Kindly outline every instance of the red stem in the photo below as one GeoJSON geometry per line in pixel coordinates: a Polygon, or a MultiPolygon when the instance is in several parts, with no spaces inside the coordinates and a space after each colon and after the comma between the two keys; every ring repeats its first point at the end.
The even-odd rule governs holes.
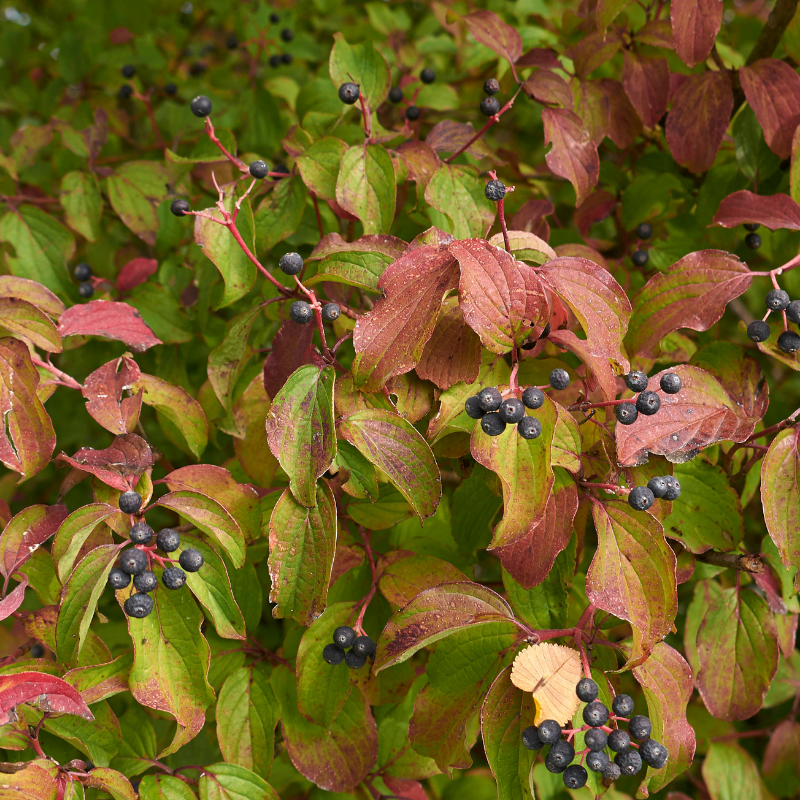
{"type": "Polygon", "coordinates": [[[207,133],[210,139],[221,151],[230,162],[243,172],[249,172],[249,167],[242,161],[228,152],[228,151],[216,135],[214,127],[210,117],[206,117],[205,124],[207,133]]]}
{"type": "Polygon", "coordinates": [[[81,391],[83,386],[73,378],[57,368],[50,363],[42,360],[35,356],[31,356],[31,360],[34,365],[42,368],[50,372],[58,378],[61,385],[81,391]]]}
{"type": "Polygon", "coordinates": [[[630,493],[630,489],[606,483],[594,483],[586,481],[579,481],[579,485],[588,489],[600,489],[617,494],[624,494],[626,495],[630,493]]]}

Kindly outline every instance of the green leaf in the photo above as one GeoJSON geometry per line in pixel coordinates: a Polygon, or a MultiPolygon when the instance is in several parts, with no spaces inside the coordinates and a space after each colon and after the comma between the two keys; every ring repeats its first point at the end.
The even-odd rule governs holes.
{"type": "MultiPolygon", "coordinates": [[[[218,309],[227,307],[241,298],[249,292],[256,280],[257,270],[255,265],[247,256],[228,228],[221,223],[222,215],[215,206],[204,210],[212,215],[217,222],[204,217],[195,217],[195,239],[205,255],[216,265],[224,281],[225,289],[222,297],[214,308],[218,309]]],[[[255,254],[255,223],[249,197],[242,202],[235,224],[238,231],[251,253],[255,254]]],[[[238,200],[235,190],[232,188],[224,194],[223,206],[231,215],[238,200]]]]}
{"type": "Polygon", "coordinates": [[[114,210],[130,230],[148,244],[154,246],[159,225],[157,213],[158,204],[166,197],[169,176],[165,165],[151,161],[130,161],[120,165],[107,180],[108,198],[114,210]]]}
{"type": "Polygon", "coordinates": [[[325,136],[315,142],[300,156],[295,160],[304,183],[308,189],[320,198],[326,200],[336,200],[336,187],[340,164],[348,146],[345,142],[332,136],[325,136]]]}
{"type": "Polygon", "coordinates": [[[457,239],[477,238],[482,237],[494,222],[496,211],[493,203],[486,198],[484,192],[485,186],[483,181],[479,179],[477,167],[441,164],[431,179],[425,190],[425,200],[434,210],[428,209],[428,215],[434,225],[451,234],[457,239]]]}
{"type": "Polygon", "coordinates": [[[374,114],[380,104],[385,101],[391,86],[391,75],[386,60],[370,41],[350,46],[341,33],[337,32],[334,36],[334,45],[330,53],[329,66],[331,78],[337,89],[345,82],[353,82],[359,85],[361,94],[367,99],[374,114]]]}
{"type": "Polygon", "coordinates": [[[375,662],[375,672],[406,660],[419,650],[455,633],[461,629],[487,626],[502,620],[507,630],[515,630],[513,623],[513,613],[506,601],[494,592],[478,584],[467,581],[440,585],[422,592],[404,608],[392,616],[380,636],[375,662]]]}
{"type": "Polygon", "coordinates": [[[701,553],[707,550],[727,551],[735,549],[744,536],[741,504],[737,493],[729,484],[729,480],[721,468],[713,466],[698,457],[683,464],[675,464],[674,477],[678,479],[681,487],[681,496],[671,503],[671,509],[663,524],[667,535],[680,541],[686,549],[694,553],[701,553]]]}
{"type": "Polygon", "coordinates": [[[335,372],[332,366],[320,368],[314,365],[305,365],[294,371],[274,398],[266,419],[266,433],[268,446],[290,479],[290,488],[298,502],[312,508],[316,502],[316,481],[330,466],[336,454],[336,437],[334,428],[333,403],[335,372]]]}
{"type": "Polygon", "coordinates": [[[61,338],[55,326],[47,316],[36,306],[24,300],[14,297],[0,297],[0,325],[17,336],[48,352],[61,352],[62,348],[61,338]]]}
{"type": "Polygon", "coordinates": [[[67,714],[45,720],[44,729],[69,742],[79,750],[87,755],[91,761],[99,767],[107,767],[118,751],[121,743],[121,736],[119,722],[107,702],[102,701],[93,705],[94,720],[90,722],[74,715],[67,714]]]}
{"type": "Polygon", "coordinates": [[[185,782],[174,776],[158,774],[159,775],[147,775],[142,778],[139,787],[139,800],[197,800],[196,796],[185,782]]]}
{"type": "Polygon", "coordinates": [[[210,652],[208,644],[200,631],[203,616],[189,592],[167,590],[162,587],[153,594],[155,604],[153,612],[145,619],[127,618],[128,627],[134,647],[134,662],[130,675],[130,688],[134,697],[140,704],[172,715],[178,724],[172,743],[161,752],[159,758],[173,753],[197,735],[205,724],[205,710],[214,700],[214,694],[207,680],[210,652]]]}
{"type": "Polygon", "coordinates": [[[737,115],[733,123],[732,130],[736,158],[743,173],[752,181],[759,183],[764,181],[777,171],[782,160],[772,152],[766,144],[764,138],[764,133],[756,118],[755,113],[749,105],[745,105],[737,115]]]}
{"type": "Polygon", "coordinates": [[[116,770],[98,766],[92,769],[87,782],[87,786],[93,788],[109,793],[116,800],[136,800],[136,794],[130,782],[126,777],[116,770]]]}
{"type": "Polygon", "coordinates": [[[117,513],[117,509],[105,503],[95,503],[78,509],[67,517],[62,523],[54,538],[51,550],[58,577],[62,585],[66,583],[73,569],[77,557],[87,540],[105,520],[117,513]]]}
{"type": "Polygon", "coordinates": [[[310,508],[298,503],[288,488],[273,509],[269,528],[270,544],[269,567],[271,581],[270,602],[277,603],[272,615],[277,618],[291,617],[306,627],[324,611],[336,545],[337,532],[336,501],[326,482],[322,480],[316,493],[316,505],[310,508]]]}
{"type": "Polygon", "coordinates": [[[0,241],[12,244],[16,256],[6,256],[11,275],[40,282],[57,294],[64,296],[72,291],[66,268],[67,261],[75,254],[75,243],[73,234],[48,214],[36,207],[23,205],[14,212],[8,212],[0,220],[0,241]]]}
{"type": "Polygon", "coordinates": [[[165,344],[179,344],[191,341],[194,335],[191,323],[172,294],[163,287],[151,281],[147,281],[134,289],[126,302],[136,308],[145,322],[155,335],[165,344]]]}
{"type": "Polygon", "coordinates": [[[355,498],[369,498],[373,501],[377,500],[379,495],[377,475],[374,466],[354,447],[348,442],[343,440],[337,442],[337,453],[331,468],[332,473],[344,470],[348,478],[342,485],[343,491],[355,498]]]}
{"type": "Polygon", "coordinates": [[[252,771],[261,778],[267,778],[272,764],[274,744],[274,732],[280,716],[280,707],[266,674],[258,665],[253,664],[248,667],[239,669],[227,678],[219,695],[218,707],[225,712],[217,715],[217,738],[226,761],[252,771]]]}
{"type": "Polygon", "coordinates": [[[115,562],[120,549],[119,545],[102,545],[89,552],[77,565],[63,589],[56,631],[56,650],[59,662],[66,665],[76,664],[81,647],[85,640],[101,594],[106,587],[107,578],[115,562]]]}
{"type": "Polygon", "coordinates": [[[502,507],[502,499],[492,492],[486,481],[490,476],[489,472],[477,464],[469,477],[458,486],[453,495],[452,533],[462,551],[471,554],[480,548],[487,548],[491,539],[492,524],[502,507]]]}
{"type": "Polygon", "coordinates": [[[103,208],[103,204],[96,178],[92,174],[81,171],[72,171],[64,175],[61,182],[60,202],[66,213],[66,221],[69,227],[91,242],[96,242],[100,234],[100,226],[103,208]]]}
{"type": "MultiPolygon", "coordinates": [[[[149,717],[141,705],[133,703],[120,718],[122,734],[122,741],[118,754],[112,762],[114,767],[130,778],[145,772],[152,767],[152,760],[156,758],[157,750],[156,735],[149,717]]],[[[144,785],[146,781],[152,781],[153,776],[145,776],[140,787],[140,795],[143,799],[145,795],[144,785]]],[[[157,789],[151,783],[150,788],[157,789]]],[[[130,657],[132,662],[133,653],[130,657]]]]}
{"type": "Polygon", "coordinates": [[[304,282],[308,285],[313,285],[325,281],[345,284],[374,292],[378,292],[378,282],[386,267],[395,260],[385,253],[362,251],[340,251],[331,254],[322,259],[317,268],[317,274],[304,282]]]}
{"type": "MultiPolygon", "coordinates": [[[[167,162],[177,164],[216,163],[220,162],[220,151],[217,145],[207,136],[201,136],[195,144],[189,156],[180,156],[168,148],[165,153],[167,162]]],[[[224,147],[232,154],[236,154],[237,150],[236,140],[232,132],[228,129],[215,126],[215,134],[224,147]]]]}
{"type": "Polygon", "coordinates": [[[711,743],[702,765],[702,776],[712,800],[739,800],[745,798],[749,800],[767,800],[770,796],[762,787],[758,767],[751,756],[735,742],[711,743]]]}
{"type": "Polygon", "coordinates": [[[336,188],[336,200],[339,206],[362,221],[365,234],[387,234],[392,226],[395,214],[396,192],[394,166],[391,157],[380,144],[364,144],[351,147],[342,158],[336,188]]]}
{"type": "Polygon", "coordinates": [[[281,179],[275,188],[265,199],[256,211],[254,220],[256,241],[261,249],[268,250],[297,231],[301,223],[307,200],[307,191],[300,176],[293,175],[288,178],[281,179]]]}
{"type": "Polygon", "coordinates": [[[606,30],[614,20],[631,2],[631,0],[598,0],[595,12],[596,23],[598,31],[605,37],[606,30]]]}
{"type": "Polygon", "coordinates": [[[242,148],[246,148],[262,154],[269,154],[279,149],[282,134],[285,130],[278,105],[273,95],[257,82],[254,88],[252,97],[248,98],[249,105],[247,109],[247,122],[241,138],[242,148]]]}
{"type": "Polygon", "coordinates": [[[112,661],[106,663],[73,669],[64,675],[64,679],[79,691],[87,704],[91,704],[128,690],[128,677],[133,661],[133,652],[126,652],[112,661]]]}
{"type": "Polygon", "coordinates": [[[279,800],[278,796],[267,782],[250,770],[239,765],[224,763],[218,763],[205,767],[200,777],[198,787],[200,800],[279,800]]]}

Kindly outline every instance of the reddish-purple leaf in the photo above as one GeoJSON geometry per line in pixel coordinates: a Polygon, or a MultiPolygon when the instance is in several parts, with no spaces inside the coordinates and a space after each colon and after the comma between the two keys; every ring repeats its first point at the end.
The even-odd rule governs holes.
{"type": "Polygon", "coordinates": [[[636,41],[653,46],[674,49],[674,41],[671,23],[667,20],[663,19],[654,19],[646,23],[636,31],[635,36],[636,41]]]}
{"type": "Polygon", "coordinates": [[[670,92],[670,72],[666,58],[644,56],[626,50],[624,54],[622,81],[626,93],[646,128],[654,128],[667,110],[670,92]]]}
{"type": "Polygon", "coordinates": [[[573,110],[574,100],[571,88],[565,80],[555,73],[545,69],[538,69],[524,82],[523,89],[531,98],[543,104],[559,106],[568,110],[573,110]]]}
{"type": "Polygon", "coordinates": [[[604,190],[598,190],[591,193],[575,211],[573,219],[583,237],[588,238],[591,225],[608,217],[613,211],[617,203],[616,195],[604,190]]]}
{"type": "Polygon", "coordinates": [[[423,786],[419,781],[395,777],[391,775],[384,775],[383,781],[390,790],[396,796],[402,797],[406,800],[428,800],[428,796],[423,786]]]}
{"type": "Polygon", "coordinates": [[[152,468],[155,462],[153,452],[147,442],[135,433],[116,437],[110,447],[100,450],[89,448],[81,448],[71,458],[62,453],[55,460],[69,464],[76,469],[92,474],[104,483],[122,492],[129,490],[138,480],[145,471],[152,468]]]}
{"type": "Polygon", "coordinates": [[[689,254],[671,266],[667,272],[655,274],[634,298],[634,313],[626,344],[629,352],[636,353],[645,358],[657,358],[660,353],[660,342],[665,336],[681,328],[703,331],[707,330],[721,318],[728,303],[745,292],[750,287],[752,280],[749,268],[734,255],[720,250],[705,250],[689,254]]]}
{"type": "Polygon", "coordinates": [[[264,363],[263,370],[264,387],[270,398],[274,398],[286,382],[290,375],[302,366],[312,364],[320,368],[324,367],[324,362],[313,346],[314,325],[301,325],[287,319],[275,335],[270,353],[264,363]]]}
{"type": "Polygon", "coordinates": [[[553,490],[548,499],[544,516],[538,524],[530,526],[522,537],[512,544],[497,548],[494,552],[508,573],[525,589],[530,589],[539,584],[548,576],[558,554],[565,549],[571,538],[573,522],[578,508],[578,492],[576,484],[564,472],[556,470],[553,490]]]}
{"type": "Polygon", "coordinates": [[[29,506],[11,519],[0,534],[0,574],[7,578],[28,560],[35,550],[55,533],[69,512],[64,504],[60,503],[52,506],[37,505],[29,506]]]}
{"type": "Polygon", "coordinates": [[[493,12],[485,10],[481,10],[465,16],[464,19],[470,32],[478,42],[488,47],[501,57],[506,59],[511,63],[516,62],[522,54],[522,39],[515,28],[501,20],[499,16],[493,12]]]}
{"type": "MultiPolygon", "coordinates": [[[[453,153],[460,150],[474,138],[476,131],[470,123],[462,123],[451,120],[443,120],[435,125],[428,134],[424,142],[408,141],[396,149],[411,165],[414,180],[424,188],[430,180],[440,163],[437,152],[453,153]]],[[[494,162],[503,163],[489,148],[483,139],[478,139],[470,144],[465,151],[476,158],[490,157],[494,162]]]]}
{"type": "Polygon", "coordinates": [[[792,719],[786,719],[776,726],[770,738],[764,753],[763,766],[763,771],[769,785],[773,787],[796,792],[800,785],[800,723],[792,719]]]}
{"type": "Polygon", "coordinates": [[[781,583],[772,568],[767,564],[762,562],[763,572],[752,574],[753,581],[763,593],[771,611],[776,614],[781,615],[785,615],[789,612],[787,606],[783,599],[781,583]]]}
{"type": "Polygon", "coordinates": [[[774,230],[782,228],[793,230],[800,230],[800,207],[789,195],[783,194],[760,196],[748,190],[741,190],[730,195],[721,202],[712,224],[719,225],[727,228],[736,227],[745,223],[757,223],[774,230]]]}
{"type": "Polygon", "coordinates": [[[598,0],[595,10],[595,19],[598,31],[605,36],[607,29],[616,18],[633,0],[598,0]]]}
{"type": "Polygon", "coordinates": [[[0,431],[0,459],[5,466],[27,478],[41,471],[49,462],[55,447],[56,440],[51,420],[37,394],[40,381],[39,373],[32,363],[28,346],[18,339],[5,337],[0,339],[0,413],[4,422],[0,431]]]}
{"type": "MultiPolygon", "coordinates": [[[[706,71],[700,74],[690,76],[677,91],[666,124],[666,139],[673,157],[678,163],[695,173],[705,172],[713,165],[729,123],[734,101],[730,78],[725,70],[715,71],[706,71]]],[[[694,6],[696,0],[689,0],[694,6]]],[[[717,0],[710,0],[716,4],[717,0]]]]}
{"type": "Polygon", "coordinates": [[[521,344],[531,336],[538,337],[549,320],[550,312],[546,295],[533,267],[517,260],[509,253],[480,239],[467,239],[454,242],[448,252],[458,260],[461,271],[459,286],[459,302],[466,322],[479,336],[484,347],[494,353],[502,354],[521,344]]]}
{"type": "Polygon", "coordinates": [[[567,110],[544,108],[542,112],[546,144],[553,144],[545,158],[547,164],[553,173],[570,181],[575,189],[577,206],[581,204],[588,193],[597,183],[599,176],[599,157],[590,133],[578,116],[567,110]]]}
{"type": "Polygon", "coordinates": [[[744,392],[732,386],[728,389],[713,375],[698,367],[682,364],[669,369],[682,379],[682,389],[677,395],[664,394],[659,385],[661,373],[651,376],[648,388],[660,395],[661,405],[658,414],[649,417],[641,415],[633,425],[616,425],[617,462],[623,466],[636,466],[647,462],[649,454],[665,456],[672,463],[683,463],[691,459],[702,449],[719,441],[743,442],[753,431],[757,422],[766,410],[766,396],[768,389],[765,381],[760,388],[760,398],[751,409],[743,408],[741,396],[744,392]]]}
{"type": "Polygon", "coordinates": [[[621,149],[627,149],[635,140],[642,131],[642,122],[619,81],[609,78],[603,78],[596,82],[602,91],[607,102],[607,110],[606,135],[621,149]]]}
{"type": "Polygon", "coordinates": [[[712,50],[716,36],[719,31],[722,21],[723,5],[722,0],[671,0],[670,12],[675,50],[680,59],[691,68],[704,61],[712,50]]]}
{"type": "MultiPolygon", "coordinates": [[[[616,398],[617,392],[616,374],[607,355],[597,355],[593,352],[590,340],[579,339],[571,330],[556,330],[549,333],[548,341],[560,348],[577,355],[586,367],[587,371],[586,381],[588,390],[592,392],[599,388],[605,400],[612,400],[616,398]]],[[[624,373],[628,371],[629,363],[625,360],[619,365],[624,373]]]]}
{"type": "Polygon", "coordinates": [[[112,433],[119,435],[132,432],[138,421],[142,403],[142,392],[123,398],[123,392],[131,389],[133,383],[141,377],[139,366],[129,358],[122,357],[106,364],[94,371],[86,378],[82,390],[83,396],[86,400],[86,410],[97,422],[112,433]]]}
{"type": "Polygon", "coordinates": [[[456,288],[458,280],[458,265],[455,258],[446,250],[426,245],[411,250],[387,267],[377,285],[386,295],[377,302],[373,310],[359,319],[354,330],[353,339],[356,355],[352,370],[357,385],[364,391],[375,391],[381,388],[390,377],[408,372],[416,365],[428,340],[433,333],[443,298],[450,291],[456,288]]]}
{"type": "Polygon", "coordinates": [[[22,574],[20,582],[17,586],[0,601],[0,621],[8,618],[13,612],[17,610],[22,603],[25,597],[25,591],[28,585],[28,575],[22,574]]]}
{"type": "Polygon", "coordinates": [[[554,213],[554,207],[551,201],[540,199],[531,199],[526,201],[513,218],[511,228],[515,230],[524,231],[533,233],[546,242],[549,238],[550,228],[545,218],[554,213]]]}
{"type": "Polygon", "coordinates": [[[5,723],[11,718],[9,714],[18,704],[38,699],[40,710],[58,713],[66,713],[76,715],[90,721],[95,718],[76,689],[61,679],[57,677],[38,672],[21,672],[16,674],[0,676],[0,713],[5,723]]]}
{"type": "Polygon", "coordinates": [[[800,120],[800,76],[789,64],[774,58],[766,58],[740,68],[739,73],[742,89],[764,132],[766,143],[774,153],[783,159],[789,158],[791,154],[792,138],[800,120]]]}
{"type": "Polygon", "coordinates": [[[120,271],[117,278],[117,288],[119,292],[126,292],[145,282],[151,276],[158,270],[158,263],[156,259],[140,258],[135,258],[125,264],[120,271]]]}
{"type": "Polygon", "coordinates": [[[408,244],[395,236],[380,234],[362,236],[353,242],[348,242],[338,233],[328,233],[321,239],[307,260],[321,259],[328,255],[339,252],[378,252],[397,260],[408,248],[408,244]]]}
{"type": "Polygon", "coordinates": [[[558,58],[558,54],[552,48],[533,48],[521,56],[516,62],[516,67],[537,67],[547,69],[561,69],[562,66],[558,58]]]}
{"type": "Polygon", "coordinates": [[[134,308],[126,303],[101,300],[94,300],[81,305],[72,306],[63,313],[59,321],[58,333],[63,337],[78,335],[95,335],[123,342],[136,352],[142,352],[161,342],[142,319],[140,313],[134,308]]]}
{"type": "Polygon", "coordinates": [[[441,389],[446,389],[458,382],[470,384],[476,380],[480,368],[481,356],[480,340],[476,333],[467,325],[457,299],[453,298],[445,301],[433,332],[424,349],[416,368],[417,374],[424,380],[430,380],[441,389]]]}
{"type": "Polygon", "coordinates": [[[568,52],[569,57],[573,60],[577,77],[582,80],[590,74],[615,56],[619,51],[623,43],[621,37],[615,31],[607,32],[606,37],[597,30],[583,37],[568,52]]]}

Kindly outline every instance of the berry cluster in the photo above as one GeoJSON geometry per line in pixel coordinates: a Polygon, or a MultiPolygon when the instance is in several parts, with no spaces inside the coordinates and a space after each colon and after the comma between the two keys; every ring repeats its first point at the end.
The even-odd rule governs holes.
{"type": "MultiPolygon", "coordinates": [[[[314,310],[312,305],[305,301],[299,300],[292,303],[289,313],[290,319],[297,324],[307,324],[314,318],[314,310]]],[[[302,271],[304,264],[303,258],[297,252],[291,252],[283,255],[279,262],[279,268],[286,274],[292,276],[298,275],[302,271]]],[[[320,313],[324,322],[332,322],[339,318],[341,310],[338,304],[330,302],[322,306],[320,313]]]]}
{"type": "Polygon", "coordinates": [[[669,501],[674,501],[680,496],[681,492],[680,482],[672,476],[659,476],[651,479],[646,486],[638,486],[633,488],[628,496],[629,505],[636,510],[643,511],[649,509],[657,498],[669,501]]]}
{"type": "MultiPolygon", "coordinates": [[[[651,416],[657,413],[661,406],[661,400],[657,393],[647,390],[649,380],[647,375],[640,371],[633,371],[624,377],[627,387],[638,395],[633,402],[627,401],[615,405],[615,415],[618,422],[624,425],[631,425],[637,420],[640,413],[647,416],[651,416]]],[[[676,373],[665,373],[660,379],[660,388],[667,394],[678,394],[682,387],[682,381],[676,373]]]]}
{"type": "MultiPolygon", "coordinates": [[[[635,266],[642,267],[646,266],[649,260],[649,254],[647,250],[641,248],[641,246],[632,254],[631,258],[635,266]]],[[[638,224],[636,231],[637,236],[640,241],[645,241],[651,238],[653,233],[652,226],[646,222],[638,224]]]]}
{"type": "Polygon", "coordinates": [[[633,700],[628,695],[618,695],[612,702],[612,717],[607,707],[597,700],[599,688],[594,680],[585,677],[577,684],[576,693],[581,701],[587,703],[583,711],[584,724],[581,728],[563,730],[556,720],[544,720],[539,725],[526,727],[522,734],[522,743],[527,749],[536,751],[549,744],[549,750],[544,762],[548,771],[562,775],[565,786],[570,789],[579,789],[587,783],[588,773],[583,764],[609,781],[615,781],[623,775],[630,776],[637,774],[645,763],[656,770],[666,766],[669,754],[664,746],[649,736],[653,728],[649,718],[640,715],[629,717],[634,708],[633,700]],[[572,740],[576,733],[584,732],[585,749],[576,754],[572,740]],[[606,725],[610,719],[616,722],[628,722],[628,732],[606,725]],[[580,764],[572,764],[576,757],[580,755],[580,764]],[[615,754],[612,761],[607,749],[615,754]],[[631,739],[641,740],[639,744],[633,743],[631,739]]]}
{"type": "Polygon", "coordinates": [[[90,265],[85,262],[81,262],[74,267],[73,273],[76,279],[79,282],[78,289],[80,296],[86,299],[90,299],[94,293],[94,285],[92,281],[93,275],[93,271],[90,265]]]}
{"type": "Polygon", "coordinates": [[[324,661],[330,665],[338,665],[343,662],[351,669],[359,669],[364,666],[368,657],[373,656],[376,650],[376,643],[368,636],[358,636],[355,630],[348,626],[339,626],[333,633],[333,643],[325,646],[322,655],[324,661]]]}
{"type": "Polygon", "coordinates": [[[497,114],[500,110],[500,103],[495,96],[500,90],[500,84],[495,78],[489,78],[484,84],[483,89],[486,95],[480,102],[480,111],[484,116],[491,117],[497,114]]]}
{"type": "MultiPolygon", "coordinates": [[[[771,332],[770,327],[766,320],[772,312],[782,313],[787,321],[800,325],[800,300],[792,300],[786,291],[779,289],[773,289],[766,296],[767,313],[763,319],[751,322],[747,327],[747,335],[753,342],[762,342],[768,339],[771,332]]],[[[786,329],[778,336],[777,345],[780,350],[787,354],[792,354],[800,350],[800,334],[786,329]]]]}
{"type": "MultiPolygon", "coordinates": [[[[124,601],[123,608],[126,615],[140,619],[148,616],[154,608],[154,601],[150,595],[158,586],[158,578],[150,568],[151,558],[163,565],[174,560],[157,556],[154,551],[158,549],[165,553],[175,552],[180,545],[180,533],[167,527],[156,535],[152,527],[142,520],[131,526],[129,537],[134,546],[122,552],[117,566],[110,571],[107,581],[113,590],[125,589],[133,581],[135,592],[124,601]],[[155,545],[150,544],[155,535],[155,545]]],[[[164,569],[161,580],[165,588],[173,590],[181,588],[186,583],[186,572],[196,572],[204,565],[203,555],[196,548],[188,548],[180,554],[178,561],[181,567],[169,566],[164,569]]],[[[119,497],[119,509],[126,514],[139,514],[143,498],[135,491],[127,491],[119,497]]]]}
{"type": "Polygon", "coordinates": [[[754,232],[761,226],[757,223],[745,223],[744,228],[749,232],[745,237],[745,243],[748,248],[755,250],[759,249],[762,243],[760,235],[754,232]]]}
{"type": "MultiPolygon", "coordinates": [[[[540,420],[526,415],[526,408],[536,410],[544,404],[545,396],[540,387],[531,386],[523,390],[521,400],[512,395],[505,398],[496,387],[486,387],[477,394],[468,398],[465,403],[465,411],[470,418],[480,420],[482,430],[489,436],[498,436],[504,432],[508,424],[515,424],[521,437],[528,440],[536,439],[543,432],[540,420]]],[[[550,386],[555,389],[566,389],[570,382],[569,375],[565,369],[557,368],[550,373],[550,386]]]]}

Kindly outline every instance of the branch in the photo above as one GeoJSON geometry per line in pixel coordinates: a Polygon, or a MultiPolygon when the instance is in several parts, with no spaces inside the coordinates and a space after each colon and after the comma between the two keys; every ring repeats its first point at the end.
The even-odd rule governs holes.
{"type": "Polygon", "coordinates": [[[759,555],[754,555],[731,553],[723,553],[711,550],[701,554],[696,555],[696,560],[705,563],[715,566],[742,571],[750,573],[759,574],[764,572],[764,566],[759,555]]]}

